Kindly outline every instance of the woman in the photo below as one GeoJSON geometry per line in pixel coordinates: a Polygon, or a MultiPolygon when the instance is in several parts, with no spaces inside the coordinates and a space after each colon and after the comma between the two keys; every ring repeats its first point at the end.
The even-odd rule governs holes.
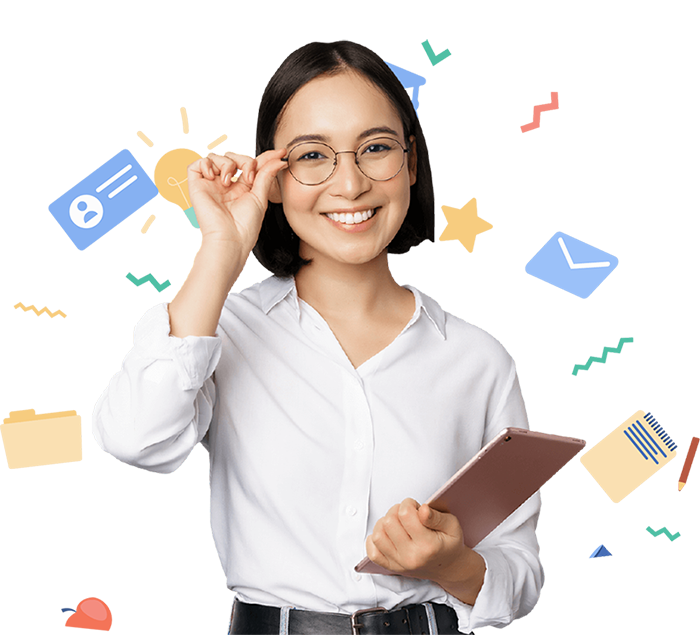
{"type": "Polygon", "coordinates": [[[232,153],[207,156],[188,167],[188,186],[203,238],[190,274],[172,303],[153,307],[136,326],[134,348],[96,406],[93,427],[99,445],[122,461],[151,471],[172,472],[201,440],[211,455],[211,526],[229,587],[236,593],[230,633],[335,633],[466,632],[481,625],[504,625],[533,609],[543,581],[535,530],[541,501],[536,494],[472,551],[464,545],[458,519],[420,504],[505,426],[528,427],[513,360],[492,336],[443,311],[430,297],[392,280],[387,253],[404,253],[427,238],[433,240],[433,196],[427,149],[415,112],[400,82],[376,54],[354,42],[311,43],[292,53],[272,77],[262,98],[258,121],[256,158],[232,153]],[[275,275],[238,293],[229,293],[251,251],[275,275]],[[365,556],[400,575],[358,574],[353,567],[365,556]]]}

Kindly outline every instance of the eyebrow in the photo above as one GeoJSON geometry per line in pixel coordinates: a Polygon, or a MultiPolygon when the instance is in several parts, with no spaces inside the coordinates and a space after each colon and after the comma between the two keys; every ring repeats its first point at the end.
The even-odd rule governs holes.
{"type": "MultiPolygon", "coordinates": [[[[304,134],[296,137],[285,146],[288,149],[295,144],[307,141],[318,141],[326,143],[329,143],[330,139],[327,135],[319,134],[304,134]]],[[[397,137],[399,136],[397,132],[391,128],[386,126],[378,126],[366,130],[359,134],[357,139],[361,140],[377,134],[390,134],[397,137]]]]}

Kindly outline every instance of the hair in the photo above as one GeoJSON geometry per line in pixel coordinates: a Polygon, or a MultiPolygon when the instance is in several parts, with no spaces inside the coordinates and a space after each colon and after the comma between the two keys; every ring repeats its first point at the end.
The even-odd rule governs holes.
{"type": "MultiPolygon", "coordinates": [[[[285,107],[293,95],[303,86],[316,77],[336,75],[355,70],[380,89],[394,106],[402,122],[406,144],[411,135],[415,136],[417,159],[417,180],[411,187],[409,208],[403,224],[388,246],[388,253],[402,254],[427,239],[434,242],[434,199],[431,173],[426,143],[413,105],[401,83],[394,73],[378,55],[366,47],[350,41],[340,41],[331,43],[312,42],[296,50],[285,59],[266,86],[259,109],[256,136],[256,156],[265,151],[274,149],[274,137],[285,107]]],[[[301,267],[312,262],[299,256],[299,237],[295,235],[285,217],[282,204],[269,202],[253,253],[261,264],[275,275],[284,277],[296,275],[301,267]]]]}

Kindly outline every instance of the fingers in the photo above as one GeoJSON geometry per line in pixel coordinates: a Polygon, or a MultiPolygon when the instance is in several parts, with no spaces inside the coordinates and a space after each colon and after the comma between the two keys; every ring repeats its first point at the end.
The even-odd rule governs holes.
{"type": "Polygon", "coordinates": [[[369,535],[366,540],[366,552],[370,560],[392,571],[401,572],[402,568],[394,558],[396,554],[395,550],[391,552],[393,557],[389,557],[385,552],[389,549],[380,550],[374,541],[374,535],[369,535]]]}
{"type": "Polygon", "coordinates": [[[406,562],[408,554],[413,553],[419,544],[425,542],[431,532],[420,520],[418,514],[419,504],[413,498],[406,498],[402,502],[391,507],[385,516],[378,520],[370,537],[373,547],[393,564],[392,568],[398,567],[398,562],[406,562]]]}
{"type": "Polygon", "coordinates": [[[269,191],[274,179],[279,172],[287,167],[287,162],[280,160],[286,155],[286,149],[263,152],[257,159],[257,172],[252,187],[252,192],[261,202],[266,208],[268,199],[269,191]]]}
{"type": "Polygon", "coordinates": [[[248,185],[252,185],[255,170],[256,160],[248,156],[228,152],[223,156],[211,153],[206,157],[200,159],[188,166],[188,174],[190,170],[194,174],[211,181],[219,177],[224,185],[228,185],[233,182],[233,178],[239,169],[243,171],[243,175],[248,185]]]}
{"type": "Polygon", "coordinates": [[[413,498],[405,498],[399,506],[397,512],[398,519],[411,540],[415,540],[419,539],[426,529],[424,525],[421,521],[418,515],[418,510],[420,506],[413,498]]]}

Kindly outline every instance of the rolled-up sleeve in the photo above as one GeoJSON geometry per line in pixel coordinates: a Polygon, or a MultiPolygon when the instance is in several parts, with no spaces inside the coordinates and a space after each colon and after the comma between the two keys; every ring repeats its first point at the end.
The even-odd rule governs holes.
{"type": "MultiPolygon", "coordinates": [[[[474,628],[489,626],[501,628],[518,618],[525,616],[533,609],[538,600],[544,581],[544,573],[539,557],[539,546],[535,532],[541,508],[540,492],[536,493],[521,506],[474,548],[484,559],[486,566],[484,582],[473,606],[466,604],[448,593],[447,600],[457,613],[459,630],[467,634],[474,628]]],[[[487,443],[506,427],[516,427],[529,429],[526,412],[514,364],[511,364],[510,374],[504,391],[485,430],[483,445],[487,443]]]]}
{"type": "Polygon", "coordinates": [[[178,468],[197,444],[204,439],[211,421],[216,398],[216,386],[212,376],[220,358],[222,344],[218,326],[215,337],[188,336],[183,339],[171,336],[167,304],[163,303],[150,309],[138,323],[134,331],[134,346],[124,359],[121,370],[112,377],[106,390],[100,397],[93,412],[93,434],[100,447],[125,463],[155,472],[168,473],[178,468]]]}

